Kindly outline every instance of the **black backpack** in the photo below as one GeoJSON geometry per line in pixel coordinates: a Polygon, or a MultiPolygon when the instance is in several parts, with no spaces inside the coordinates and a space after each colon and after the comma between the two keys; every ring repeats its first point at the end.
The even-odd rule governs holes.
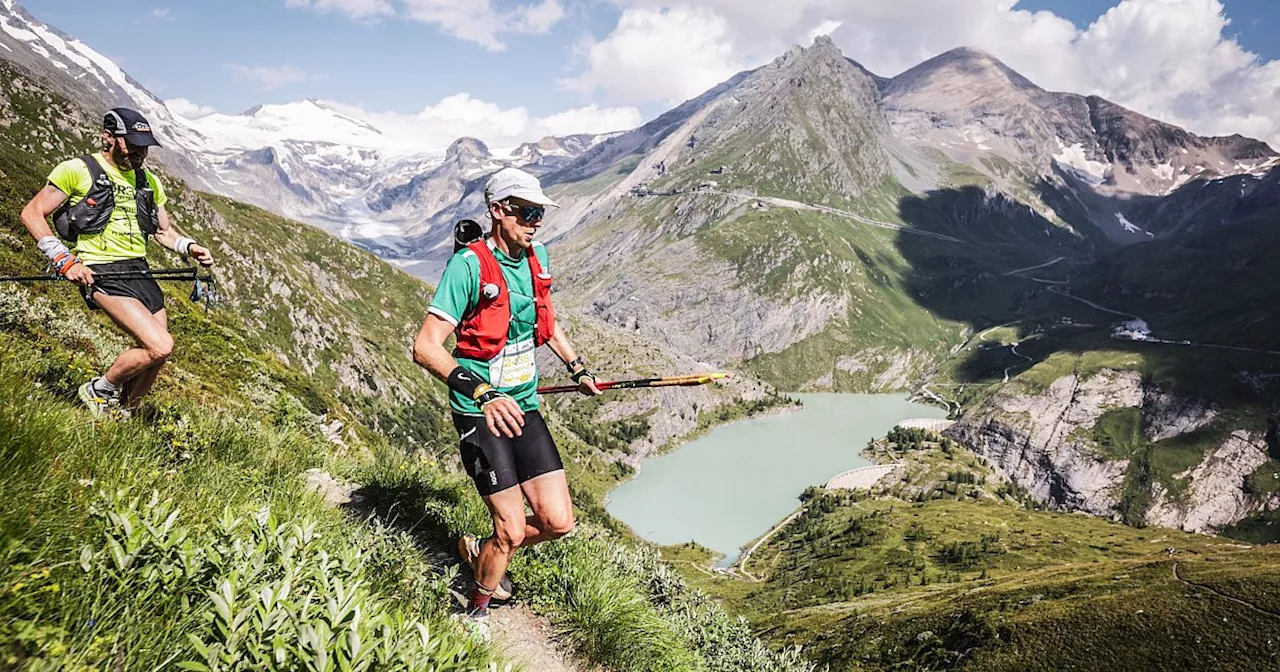
{"type": "MultiPolygon", "coordinates": [[[[87,195],[73,206],[69,199],[53,213],[54,226],[59,236],[65,240],[74,241],[81,235],[96,234],[104,230],[115,208],[114,185],[94,156],[86,155],[80,158],[89,170],[93,185],[87,195]]],[[[135,195],[138,225],[143,235],[153,235],[158,231],[159,221],[154,192],[151,188],[143,168],[135,169],[135,195]]]]}
{"type": "Polygon", "coordinates": [[[464,219],[459,221],[455,224],[454,239],[454,245],[453,249],[455,253],[466,247],[471,243],[484,237],[484,233],[482,228],[476,221],[469,219],[464,219]]]}

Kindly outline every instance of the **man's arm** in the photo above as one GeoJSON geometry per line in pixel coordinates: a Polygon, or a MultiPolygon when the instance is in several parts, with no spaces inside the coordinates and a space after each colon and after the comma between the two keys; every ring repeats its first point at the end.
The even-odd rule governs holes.
{"type": "Polygon", "coordinates": [[[201,265],[208,266],[213,265],[214,261],[210,250],[198,244],[192,239],[186,236],[173,225],[164,206],[158,206],[158,228],[153,237],[157,243],[180,254],[196,259],[201,265]]]}
{"type": "Polygon", "coordinates": [[[36,241],[55,235],[46,219],[67,200],[68,196],[58,188],[50,184],[46,184],[29,202],[22,211],[20,217],[24,226],[36,241]]]}
{"type": "Polygon", "coordinates": [[[480,406],[490,430],[495,436],[501,434],[509,437],[520,436],[524,423],[523,412],[512,398],[493,389],[487,384],[477,380],[460,366],[444,346],[445,342],[455,329],[454,325],[436,314],[429,312],[414,342],[413,357],[415,362],[426,369],[450,388],[475,400],[480,406]]]}
{"type": "Polygon", "coordinates": [[[579,359],[573,346],[557,320],[555,324],[552,337],[547,344],[558,357],[569,367],[571,375],[579,385],[579,391],[583,394],[594,396],[602,393],[595,385],[595,377],[579,359]]]}
{"type": "Polygon", "coordinates": [[[20,219],[29,233],[37,242],[37,246],[49,259],[52,266],[67,279],[82,285],[93,285],[93,273],[88,267],[79,261],[54,234],[46,219],[68,199],[68,195],[51,184],[46,184],[28,203],[21,212],[20,219]]]}

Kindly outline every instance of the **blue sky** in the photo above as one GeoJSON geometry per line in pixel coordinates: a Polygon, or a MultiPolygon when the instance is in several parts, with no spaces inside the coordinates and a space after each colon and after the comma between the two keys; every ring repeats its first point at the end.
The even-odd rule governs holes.
{"type": "Polygon", "coordinates": [[[532,119],[579,108],[576,119],[650,118],[741,70],[762,65],[794,43],[808,43],[814,34],[829,32],[845,53],[880,74],[892,75],[946,49],[963,45],[986,49],[1046,88],[1099,94],[1144,113],[1207,133],[1240,132],[1280,142],[1280,65],[1280,42],[1271,36],[1280,28],[1280,2],[1265,0],[1021,0],[1011,9],[1007,0],[795,0],[327,0],[222,0],[216,3],[151,0],[124,5],[83,0],[19,0],[40,19],[78,37],[112,58],[162,99],[181,98],[231,115],[258,104],[321,98],[384,114],[415,115],[457,93],[492,105],[496,111],[524,110],[532,119]],[[133,7],[130,18],[119,19],[123,7],[133,7]]]}

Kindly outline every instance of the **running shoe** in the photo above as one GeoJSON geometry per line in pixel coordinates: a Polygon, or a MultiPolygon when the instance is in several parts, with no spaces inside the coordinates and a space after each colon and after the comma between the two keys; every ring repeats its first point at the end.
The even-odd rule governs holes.
{"type": "MultiPolygon", "coordinates": [[[[482,546],[489,538],[481,540],[471,535],[463,535],[458,542],[458,552],[463,559],[471,569],[474,575],[482,546]]],[[[511,600],[513,586],[509,578],[504,575],[498,587],[494,590],[492,598],[501,601],[511,600]]]]}
{"type": "Polygon", "coordinates": [[[95,418],[101,418],[107,414],[113,400],[100,396],[93,388],[93,382],[91,381],[81,386],[78,391],[78,396],[95,418]]]}
{"type": "Polygon", "coordinates": [[[491,636],[489,624],[489,613],[487,609],[483,610],[477,609],[468,612],[456,614],[455,618],[462,627],[465,635],[477,643],[486,644],[491,641],[491,636]]]}

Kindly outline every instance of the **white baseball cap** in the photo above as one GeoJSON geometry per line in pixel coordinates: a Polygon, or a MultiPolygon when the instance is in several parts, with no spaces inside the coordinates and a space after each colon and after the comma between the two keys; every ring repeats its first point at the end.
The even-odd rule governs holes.
{"type": "Polygon", "coordinates": [[[550,207],[560,207],[542,191],[539,180],[534,176],[522,170],[515,168],[504,168],[491,176],[485,187],[485,193],[486,203],[498,202],[510,197],[514,197],[538,205],[550,207]]]}

